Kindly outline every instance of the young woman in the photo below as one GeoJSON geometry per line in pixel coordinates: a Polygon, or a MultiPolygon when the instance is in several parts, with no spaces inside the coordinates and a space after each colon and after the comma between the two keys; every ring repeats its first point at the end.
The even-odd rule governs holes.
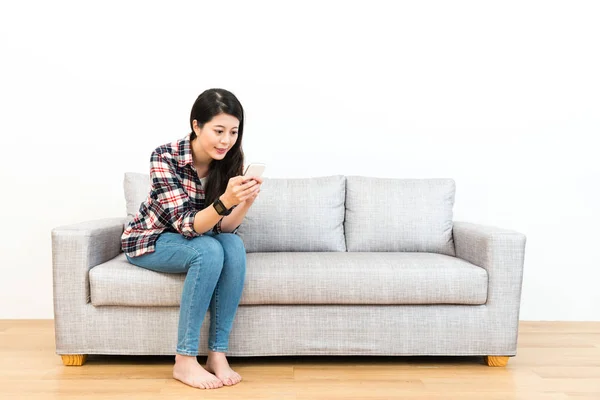
{"type": "Polygon", "coordinates": [[[246,256],[244,243],[235,233],[258,194],[263,180],[258,177],[242,177],[244,157],[242,147],[244,116],[242,105],[231,92],[221,89],[209,89],[200,94],[192,107],[190,121],[192,132],[183,138],[161,146],[153,151],[150,162],[151,189],[148,197],[122,235],[122,247],[130,264],[164,273],[187,273],[183,287],[178,326],[178,336],[173,377],[193,387],[209,389],[232,385],[241,381],[241,376],[230,368],[225,353],[228,349],[228,338],[241,296],[245,278],[246,256]],[[208,342],[209,350],[205,369],[197,362],[201,325],[210,306],[210,332],[208,342]]]}

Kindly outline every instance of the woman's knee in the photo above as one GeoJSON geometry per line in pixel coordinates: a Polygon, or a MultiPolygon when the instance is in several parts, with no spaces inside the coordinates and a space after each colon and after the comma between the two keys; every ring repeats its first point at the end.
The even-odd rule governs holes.
{"type": "Polygon", "coordinates": [[[221,244],[226,254],[245,254],[246,250],[243,241],[239,235],[231,233],[221,233],[216,237],[221,244]]]}
{"type": "Polygon", "coordinates": [[[195,261],[199,262],[202,266],[215,268],[220,270],[222,268],[224,261],[224,251],[222,246],[217,240],[210,236],[202,236],[191,239],[191,244],[196,251],[195,261]]]}

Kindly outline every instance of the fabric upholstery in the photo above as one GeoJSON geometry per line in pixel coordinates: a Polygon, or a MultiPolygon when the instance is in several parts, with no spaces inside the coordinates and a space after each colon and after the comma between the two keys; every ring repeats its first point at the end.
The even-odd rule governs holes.
{"type": "Polygon", "coordinates": [[[348,252],[379,251],[406,252],[431,252],[454,256],[454,247],[452,236],[452,224],[455,193],[455,182],[451,179],[394,179],[348,176],[346,188],[346,217],[344,225],[348,252]]]}
{"type": "MultiPolygon", "coordinates": [[[[305,252],[248,253],[246,279],[240,304],[453,304],[485,304],[487,295],[488,276],[484,269],[457,258],[433,253],[358,253],[336,252],[315,253],[305,252]]],[[[168,274],[151,271],[132,265],[121,255],[106,263],[95,267],[90,271],[91,301],[95,305],[164,306],[179,306],[185,274],[168,274]]]]}
{"type": "Polygon", "coordinates": [[[345,176],[330,176],[299,179],[281,179],[265,178],[259,195],[248,212],[244,221],[237,232],[243,240],[248,252],[315,252],[346,251],[343,227],[344,220],[345,176]]]}
{"type": "MultiPolygon", "coordinates": [[[[248,212],[244,221],[237,232],[244,241],[247,252],[292,251],[346,251],[343,227],[344,218],[345,176],[324,177],[297,179],[281,179],[265,178],[259,196],[248,212]],[[313,221],[320,221],[316,225],[313,221]]],[[[145,200],[150,188],[149,174],[129,172],[125,174],[124,187],[128,218],[133,219],[141,203],[145,200]]]]}
{"type": "MultiPolygon", "coordinates": [[[[468,356],[497,355],[511,356],[516,354],[517,340],[512,330],[496,328],[487,305],[257,305],[240,305],[230,335],[228,356],[328,355],[383,355],[387,356],[438,355],[468,356]]],[[[173,355],[177,340],[178,307],[139,307],[109,306],[95,307],[91,304],[79,304],[81,320],[72,320],[76,330],[66,330],[61,326],[55,350],[59,354],[173,355]]],[[[199,355],[208,355],[209,310],[201,326],[199,355]]]]}
{"type": "MultiPolygon", "coordinates": [[[[228,356],[310,355],[516,355],[519,309],[526,237],[519,232],[465,222],[451,221],[451,232],[447,232],[450,203],[454,195],[453,182],[387,182],[365,179],[350,179],[346,194],[346,177],[294,182],[283,180],[265,186],[257,200],[254,218],[247,226],[246,241],[254,251],[248,254],[246,285],[230,336],[228,356]],[[333,215],[321,215],[330,235],[323,238],[325,245],[317,244],[306,235],[311,225],[300,225],[298,243],[293,242],[291,219],[299,220],[304,207],[309,208],[327,206],[333,215]],[[293,216],[280,227],[275,218],[269,219],[268,206],[274,207],[279,215],[282,202],[274,201],[280,195],[294,205],[293,216]],[[339,217],[339,206],[344,207],[344,199],[348,207],[345,227],[349,253],[339,240],[344,217],[339,217]],[[413,212],[395,210],[382,219],[369,213],[387,204],[413,212]],[[256,237],[260,225],[276,228],[268,236],[256,237]],[[367,193],[382,193],[386,186],[390,191],[386,202],[367,193]],[[361,248],[380,249],[366,252],[361,248]],[[406,226],[416,231],[411,235],[406,226]],[[340,189],[344,197],[336,197],[340,189]]],[[[52,229],[52,256],[56,349],[57,354],[173,355],[176,346],[179,309],[177,299],[183,276],[168,276],[125,264],[119,241],[125,224],[148,194],[142,173],[125,178],[128,217],[83,222],[52,229]]],[[[210,315],[208,310],[201,328],[199,355],[206,355],[210,315]]],[[[319,238],[319,224],[313,219],[313,230],[319,238]]]]}
{"type": "Polygon", "coordinates": [[[141,205],[146,199],[149,194],[151,186],[149,174],[130,172],[125,172],[123,185],[126,203],[127,220],[132,220],[135,216],[141,205]]]}
{"type": "Polygon", "coordinates": [[[490,336],[504,336],[509,334],[515,336],[511,340],[516,341],[518,329],[526,238],[524,234],[512,230],[460,221],[455,221],[453,227],[457,257],[480,266],[487,271],[489,278],[487,305],[490,311],[490,336]]]}

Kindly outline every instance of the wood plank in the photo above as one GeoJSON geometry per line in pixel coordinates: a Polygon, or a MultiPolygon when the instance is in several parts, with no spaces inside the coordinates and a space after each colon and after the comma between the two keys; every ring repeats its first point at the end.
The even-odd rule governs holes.
{"type": "Polygon", "coordinates": [[[600,348],[596,347],[592,348],[564,347],[557,348],[553,347],[551,348],[518,348],[516,357],[509,361],[509,365],[523,367],[546,366],[600,366],[600,348]]]}
{"type": "Polygon", "coordinates": [[[585,367],[575,366],[566,366],[545,366],[532,368],[533,372],[542,378],[570,378],[574,379],[583,378],[600,378],[600,366],[589,366],[585,367]]]}
{"type": "Polygon", "coordinates": [[[565,378],[551,378],[549,379],[543,379],[542,382],[543,387],[546,392],[581,393],[587,394],[597,392],[597,398],[600,399],[600,378],[581,378],[577,379],[565,378]]]}
{"type": "Polygon", "coordinates": [[[583,333],[589,333],[600,334],[600,321],[584,321],[570,322],[562,321],[520,321],[519,326],[519,334],[524,333],[542,333],[546,332],[559,333],[574,333],[578,334],[583,333]]]}
{"type": "Polygon", "coordinates": [[[598,400],[599,397],[597,392],[591,392],[589,393],[566,393],[566,394],[570,400],[598,400]]]}
{"type": "Polygon", "coordinates": [[[566,333],[544,332],[545,333],[526,334],[522,334],[519,338],[518,344],[520,348],[525,348],[538,347],[545,348],[558,347],[581,348],[592,348],[596,347],[599,333],[566,333]]]}

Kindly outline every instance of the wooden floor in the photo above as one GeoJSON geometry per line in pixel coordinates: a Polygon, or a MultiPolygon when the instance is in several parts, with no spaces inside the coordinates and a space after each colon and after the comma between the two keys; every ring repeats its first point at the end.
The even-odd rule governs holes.
{"type": "MultiPolygon", "coordinates": [[[[173,357],[91,356],[83,367],[65,367],[54,351],[53,320],[0,320],[0,399],[127,399],[312,399],[503,399],[575,399],[600,399],[600,322],[521,322],[517,356],[510,359],[507,367],[487,367],[481,357],[308,357],[229,357],[230,364],[244,379],[239,385],[210,390],[192,389],[171,378],[173,357]]],[[[206,357],[198,357],[202,364],[206,357]]]]}

